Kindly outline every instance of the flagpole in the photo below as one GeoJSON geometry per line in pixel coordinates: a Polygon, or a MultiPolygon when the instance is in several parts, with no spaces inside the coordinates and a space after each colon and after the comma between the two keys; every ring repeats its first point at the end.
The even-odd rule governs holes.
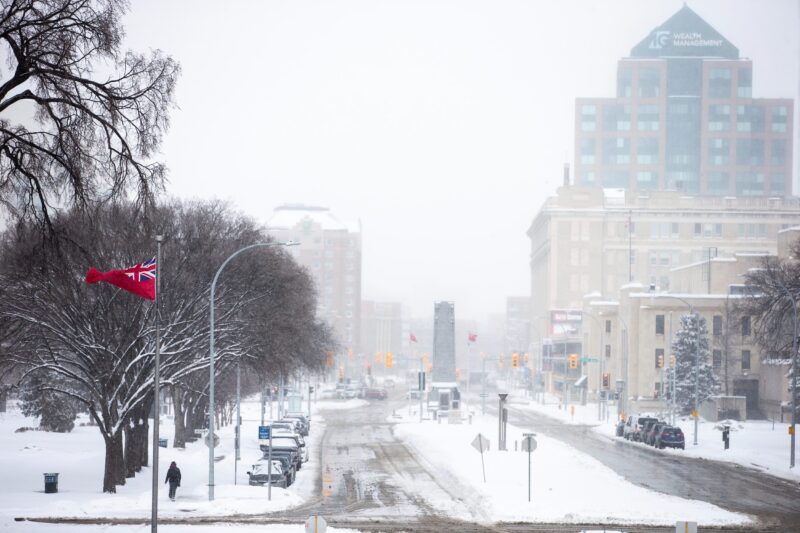
{"type": "Polygon", "coordinates": [[[160,397],[159,393],[160,385],[160,309],[159,305],[160,293],[161,265],[161,244],[163,240],[162,234],[155,237],[157,244],[156,269],[155,320],[156,329],[155,352],[154,375],[154,426],[153,430],[152,475],[152,498],[151,521],[151,533],[157,533],[158,492],[159,470],[159,430],[160,408],[160,397]]]}

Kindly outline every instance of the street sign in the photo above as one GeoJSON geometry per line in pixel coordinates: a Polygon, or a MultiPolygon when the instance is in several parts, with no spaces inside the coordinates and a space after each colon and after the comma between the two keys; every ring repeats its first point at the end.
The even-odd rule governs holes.
{"type": "Polygon", "coordinates": [[[472,442],[471,444],[476,450],[480,452],[483,477],[484,484],[486,481],[485,470],[484,455],[483,451],[488,451],[490,443],[488,439],[479,433],[472,442]]]}
{"type": "Polygon", "coordinates": [[[538,445],[537,440],[533,437],[528,438],[524,438],[522,442],[522,452],[530,452],[535,451],[538,445]]]}
{"type": "Polygon", "coordinates": [[[305,529],[306,533],[325,533],[327,528],[327,524],[323,517],[316,515],[312,515],[306,520],[305,525],[305,529]]]}
{"type": "MultiPolygon", "coordinates": [[[[215,433],[214,435],[213,433],[213,446],[214,448],[218,446],[220,442],[219,436],[215,433]]],[[[211,445],[210,434],[207,434],[204,440],[207,447],[212,447],[211,445]]]]}
{"type": "Polygon", "coordinates": [[[270,439],[270,426],[259,426],[258,435],[259,440],[266,440],[270,439]]]}
{"type": "Polygon", "coordinates": [[[622,392],[624,388],[624,380],[618,379],[616,381],[616,391],[618,394],[622,392]]]}
{"type": "Polygon", "coordinates": [[[471,444],[475,449],[481,453],[490,449],[490,440],[479,433],[472,442],[471,444]]]}
{"type": "Polygon", "coordinates": [[[675,529],[676,533],[697,533],[697,522],[689,522],[677,521],[675,529]]]}
{"type": "Polygon", "coordinates": [[[599,359],[598,358],[588,357],[584,357],[580,359],[582,363],[595,363],[599,361],[599,359]]]}

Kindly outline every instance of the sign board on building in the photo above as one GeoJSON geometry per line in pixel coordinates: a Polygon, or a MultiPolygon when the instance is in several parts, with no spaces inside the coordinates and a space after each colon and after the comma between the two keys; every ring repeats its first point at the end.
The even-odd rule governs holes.
{"type": "Polygon", "coordinates": [[[721,57],[729,59],[739,59],[739,50],[691,9],[685,6],[663,24],[655,29],[643,40],[631,50],[631,57],[721,57]]]}
{"type": "Polygon", "coordinates": [[[556,336],[566,336],[577,335],[580,331],[582,320],[582,311],[578,310],[551,310],[550,330],[550,334],[556,336]]]}

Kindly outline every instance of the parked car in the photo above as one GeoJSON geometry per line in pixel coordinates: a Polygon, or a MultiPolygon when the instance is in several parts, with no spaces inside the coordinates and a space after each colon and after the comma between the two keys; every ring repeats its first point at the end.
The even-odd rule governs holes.
{"type": "MultiPolygon", "coordinates": [[[[294,465],[296,470],[301,470],[303,462],[300,449],[295,440],[286,436],[275,435],[271,440],[273,453],[276,451],[286,451],[291,452],[294,465]]],[[[261,441],[260,448],[263,452],[268,452],[269,448],[269,440],[265,441],[267,442],[261,441]]]]}
{"type": "Polygon", "coordinates": [[[669,425],[664,422],[660,420],[660,422],[653,424],[648,425],[648,430],[645,435],[644,440],[648,445],[655,446],[655,438],[660,432],[663,427],[669,425]]]}
{"type": "Polygon", "coordinates": [[[630,440],[637,441],[641,440],[641,431],[644,424],[657,421],[657,418],[644,415],[630,415],[626,422],[623,435],[625,439],[630,440]]]}
{"type": "Polygon", "coordinates": [[[385,389],[370,388],[365,390],[364,397],[366,399],[374,399],[385,400],[387,397],[387,393],[385,389]]]}
{"type": "Polygon", "coordinates": [[[310,429],[310,423],[304,415],[288,413],[282,418],[282,421],[296,421],[298,424],[298,432],[303,436],[308,436],[310,429]]]}
{"type": "Polygon", "coordinates": [[[662,449],[666,447],[685,449],[685,438],[681,428],[666,425],[661,428],[660,432],[656,435],[654,444],[657,448],[662,449]]]}
{"type": "Polygon", "coordinates": [[[303,462],[307,462],[309,459],[309,454],[308,449],[304,440],[302,436],[295,433],[291,433],[287,431],[280,430],[275,432],[275,437],[284,437],[293,439],[296,443],[300,451],[301,459],[302,457],[303,462]]]}
{"type": "Polygon", "coordinates": [[[256,463],[252,465],[252,470],[247,472],[249,479],[249,484],[256,486],[263,486],[271,482],[271,485],[283,488],[288,487],[290,483],[286,472],[281,461],[276,459],[272,459],[271,470],[269,467],[269,460],[263,458],[256,463]]]}
{"type": "MultiPolygon", "coordinates": [[[[291,452],[279,450],[273,450],[272,459],[281,461],[282,466],[287,478],[287,487],[293,484],[296,478],[296,470],[293,455],[291,452]]],[[[266,460],[268,457],[268,452],[264,452],[262,459],[266,460]]]]}

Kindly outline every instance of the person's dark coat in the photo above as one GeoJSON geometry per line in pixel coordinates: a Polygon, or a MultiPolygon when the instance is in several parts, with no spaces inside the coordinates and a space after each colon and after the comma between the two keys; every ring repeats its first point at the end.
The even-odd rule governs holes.
{"type": "Polygon", "coordinates": [[[171,486],[172,484],[180,486],[181,477],[181,473],[179,468],[173,463],[169,468],[166,475],[165,483],[169,482],[171,486]]]}

